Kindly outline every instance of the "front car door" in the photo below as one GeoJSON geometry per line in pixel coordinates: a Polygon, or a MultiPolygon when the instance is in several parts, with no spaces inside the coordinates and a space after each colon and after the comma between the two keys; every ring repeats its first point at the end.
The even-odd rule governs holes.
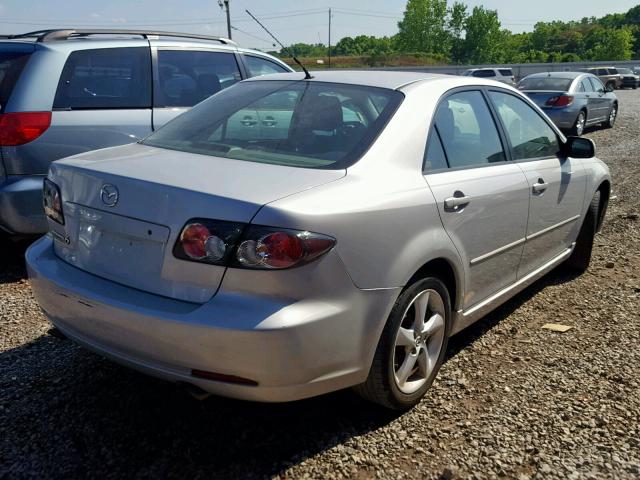
{"type": "Polygon", "coordinates": [[[465,293],[462,308],[467,309],[515,281],[524,243],[529,202],[528,185],[525,176],[517,164],[507,161],[503,145],[483,92],[479,89],[455,91],[440,102],[430,134],[425,161],[425,178],[435,197],[444,227],[458,250],[465,268],[465,293]]]}
{"type": "Polygon", "coordinates": [[[154,52],[157,67],[154,74],[153,127],[156,129],[183,112],[221,90],[230,86],[241,80],[241,74],[235,53],[230,50],[181,49],[164,47],[158,47],[154,52]]]}
{"type": "Polygon", "coordinates": [[[553,258],[566,251],[575,239],[579,228],[586,187],[586,173],[579,159],[565,158],[561,155],[561,140],[551,125],[530,105],[522,99],[510,92],[491,89],[489,95],[505,131],[510,147],[512,160],[522,169],[528,181],[530,203],[525,244],[521,264],[517,274],[519,278],[550,262],[553,258]]]}

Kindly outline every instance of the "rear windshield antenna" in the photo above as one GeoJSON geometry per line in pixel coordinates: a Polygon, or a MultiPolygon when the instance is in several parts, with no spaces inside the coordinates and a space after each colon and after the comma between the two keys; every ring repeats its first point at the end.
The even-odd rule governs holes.
{"type": "Polygon", "coordinates": [[[313,78],[305,67],[297,58],[294,53],[292,49],[286,47],[266,28],[249,10],[245,10],[247,14],[257,22],[283,49],[288,50],[291,54],[294,61],[301,67],[305,74],[305,79],[311,79],[313,78]]]}

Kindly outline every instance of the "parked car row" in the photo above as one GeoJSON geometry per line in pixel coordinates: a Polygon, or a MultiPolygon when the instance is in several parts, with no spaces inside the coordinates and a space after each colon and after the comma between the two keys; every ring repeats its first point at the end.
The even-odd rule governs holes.
{"type": "Polygon", "coordinates": [[[213,94],[243,79],[259,75],[292,71],[290,67],[278,59],[261,52],[240,48],[233,42],[223,38],[175,33],[143,31],[49,30],[0,38],[0,233],[29,235],[46,233],[47,227],[42,207],[42,181],[52,161],[91,150],[134,142],[144,138],[171,119],[213,94]]]}
{"type": "Polygon", "coordinates": [[[537,104],[557,126],[573,135],[581,136],[587,126],[602,125],[608,128],[613,127],[618,114],[619,104],[611,83],[603,84],[599,78],[590,73],[572,72],[549,72],[529,75],[520,81],[517,87],[537,104]]]}

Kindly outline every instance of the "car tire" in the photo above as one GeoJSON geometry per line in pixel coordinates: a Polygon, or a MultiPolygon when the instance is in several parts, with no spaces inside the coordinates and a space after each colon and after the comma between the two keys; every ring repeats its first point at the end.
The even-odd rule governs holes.
{"type": "Polygon", "coordinates": [[[597,230],[599,214],[601,193],[597,191],[592,199],[578,235],[574,249],[570,257],[565,262],[565,267],[572,272],[581,274],[587,270],[590,264],[595,234],[597,230]]]}
{"type": "Polygon", "coordinates": [[[609,113],[608,117],[604,124],[606,128],[613,128],[614,125],[617,118],[618,110],[618,105],[614,104],[611,109],[609,113]]]}
{"type": "Polygon", "coordinates": [[[580,136],[583,134],[586,123],[586,114],[584,111],[580,111],[575,121],[573,126],[570,131],[570,134],[576,136],[580,136]]]}
{"type": "Polygon", "coordinates": [[[354,387],[355,391],[364,398],[390,409],[399,410],[409,409],[418,403],[430,387],[444,359],[451,327],[451,306],[449,293],[444,283],[436,277],[429,276],[415,282],[405,289],[398,298],[389,316],[379,341],[367,379],[364,383],[354,387]],[[422,312],[423,322],[419,321],[420,314],[417,312],[422,312]]]}

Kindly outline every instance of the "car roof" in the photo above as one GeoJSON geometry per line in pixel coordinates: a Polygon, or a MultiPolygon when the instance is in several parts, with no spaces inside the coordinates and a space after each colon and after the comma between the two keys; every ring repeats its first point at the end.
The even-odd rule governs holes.
{"type": "Polygon", "coordinates": [[[583,72],[539,72],[541,73],[536,73],[528,75],[524,78],[539,78],[548,77],[555,78],[574,79],[586,74],[583,72]]]}
{"type": "MultiPolygon", "coordinates": [[[[311,71],[312,80],[322,82],[339,83],[393,89],[395,90],[412,83],[420,81],[429,81],[447,79],[461,79],[465,77],[455,77],[450,75],[421,72],[401,71],[371,70],[331,70],[311,71]]],[[[304,80],[304,74],[300,72],[293,73],[280,73],[250,78],[244,81],[304,80]]],[[[467,81],[471,83],[478,83],[476,78],[467,81]]]]}

